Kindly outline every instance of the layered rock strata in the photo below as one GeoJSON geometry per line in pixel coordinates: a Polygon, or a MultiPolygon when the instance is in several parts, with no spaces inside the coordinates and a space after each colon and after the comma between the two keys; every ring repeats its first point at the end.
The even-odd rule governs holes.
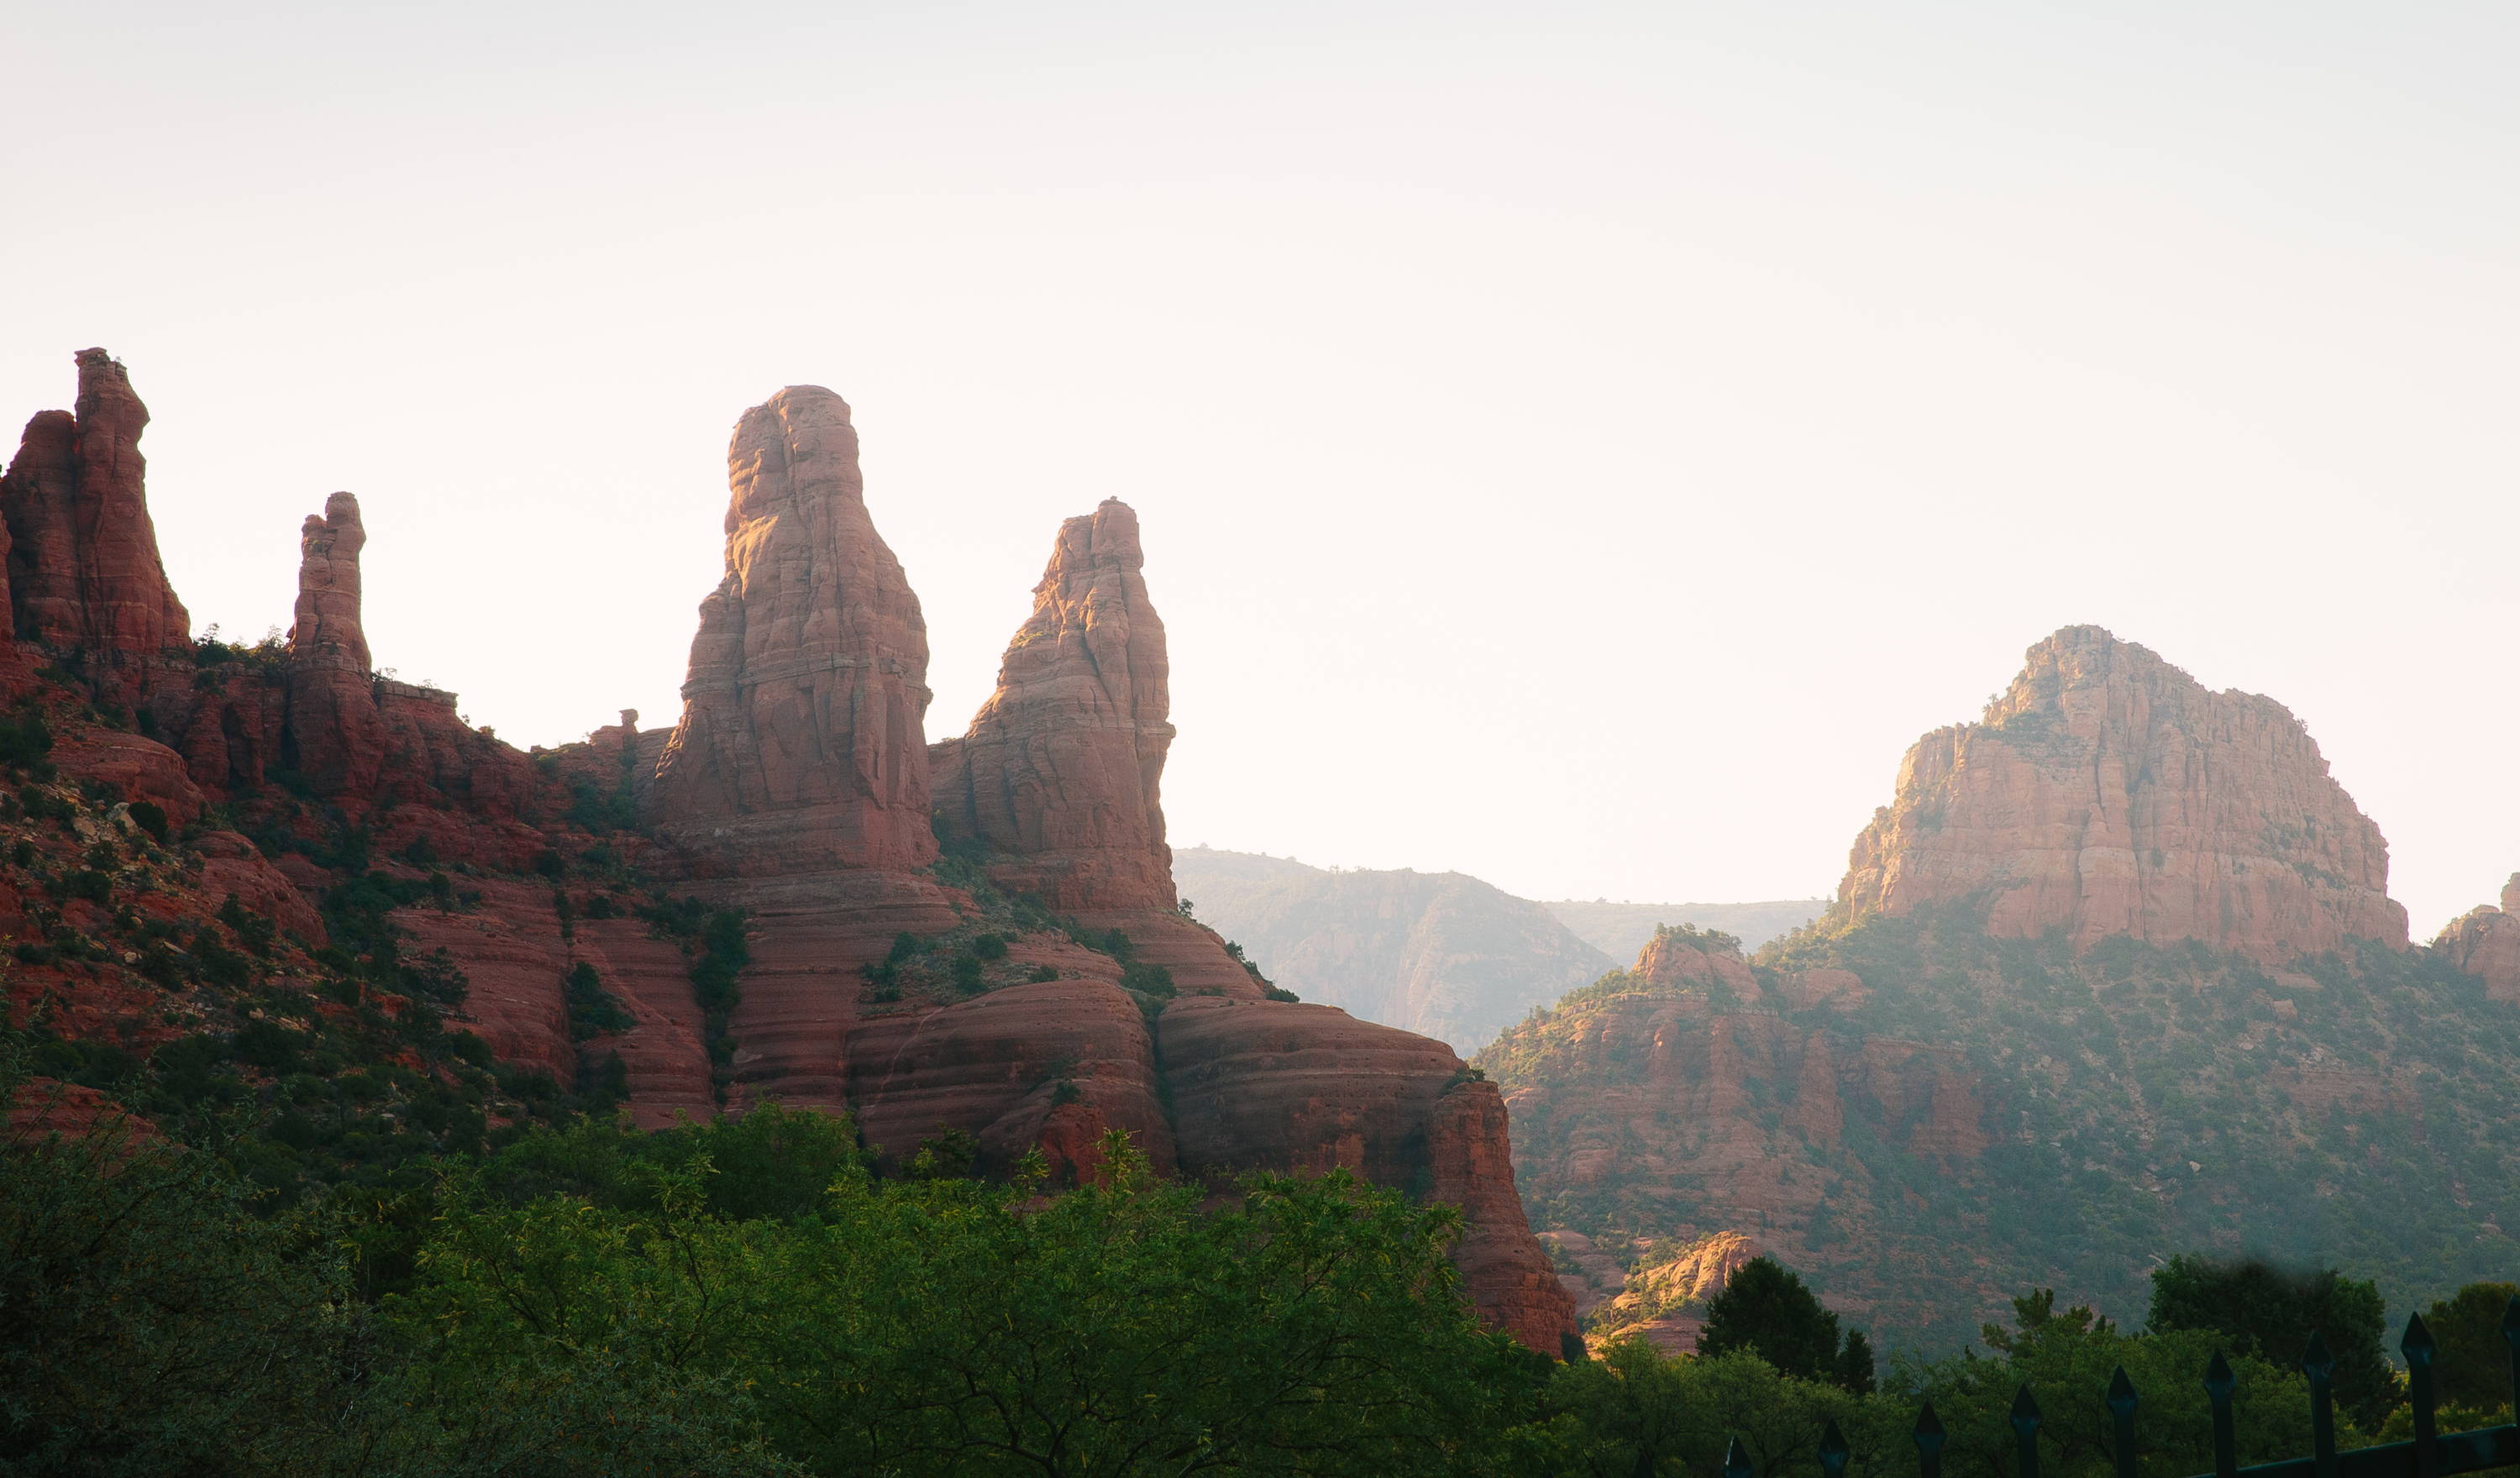
{"type": "Polygon", "coordinates": [[[1856,840],[1834,914],[1839,920],[1964,902],[1986,910],[1986,930],[1999,937],[2031,938],[2056,928],[2083,945],[2118,935],[2160,944],[2193,940],[2276,964],[2337,949],[2354,936],[2405,947],[2406,911],[2386,895],[2387,848],[2376,827],[2345,793],[2300,722],[2274,699],[2229,691],[2214,694],[2147,649],[2088,625],[2063,629],[2029,650],[2024,670],[1979,721],[1925,735],[1902,763],[1896,798],[1856,840]]]}
{"type": "Polygon", "coordinates": [[[920,603],[867,513],[855,430],[845,401],[821,386],[791,386],[742,415],[730,445],[724,579],[701,605],[680,720],[653,776],[649,806],[655,823],[705,873],[774,875],[826,868],[919,870],[935,858],[923,723],[927,644],[920,603]]]}

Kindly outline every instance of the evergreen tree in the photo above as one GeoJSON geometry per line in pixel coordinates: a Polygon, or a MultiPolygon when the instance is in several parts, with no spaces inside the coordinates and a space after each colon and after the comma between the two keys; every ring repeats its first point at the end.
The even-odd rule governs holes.
{"type": "Polygon", "coordinates": [[[1752,1351],[1781,1372],[1807,1379],[1826,1381],[1858,1393],[1871,1390],[1874,1369],[1869,1344],[1860,1332],[1849,1332],[1841,1344],[1838,1318],[1824,1309],[1795,1274],[1768,1256],[1747,1261],[1708,1302],[1706,1321],[1697,1343],[1698,1354],[1709,1356],[1743,1350],[1752,1351]]]}

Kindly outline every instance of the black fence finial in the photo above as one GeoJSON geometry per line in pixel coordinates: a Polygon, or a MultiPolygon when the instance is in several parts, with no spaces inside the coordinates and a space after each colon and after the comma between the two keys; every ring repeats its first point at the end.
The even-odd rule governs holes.
{"type": "Polygon", "coordinates": [[[2010,1411],[2009,1421],[2016,1435],[2018,1457],[2018,1478],[2039,1478],[2039,1456],[2037,1443],[2037,1433],[2043,1417],[2027,1381],[2020,1385],[2010,1411]]]}
{"type": "Polygon", "coordinates": [[[2413,1432],[2415,1478],[2437,1478],[2440,1460],[2437,1443],[2437,1403],[2434,1368],[2438,1346],[2419,1314],[2410,1315],[2400,1348],[2407,1363],[2413,1432]]]}
{"type": "Polygon", "coordinates": [[[2225,1353],[2218,1350],[2212,1360],[2202,1383],[2208,1393],[2212,1418],[2215,1472],[2216,1478],[2234,1478],[2237,1472],[2235,1429],[2232,1400],[2236,1387],[2236,1379],[2225,1353]]]}

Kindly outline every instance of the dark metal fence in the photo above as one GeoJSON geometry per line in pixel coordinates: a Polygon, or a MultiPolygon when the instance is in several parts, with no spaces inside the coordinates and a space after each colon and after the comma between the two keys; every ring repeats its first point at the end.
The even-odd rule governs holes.
{"type": "MultiPolygon", "coordinates": [[[[2419,1315],[2410,1317],[2400,1348],[2407,1364],[2413,1439],[2343,1452],[2337,1451],[2331,1380],[2335,1363],[2322,1337],[2314,1335],[2300,1362],[2311,1391],[2313,1454],[2240,1468],[2237,1461],[2233,1407],[2236,1380],[2226,1357],[2218,1352],[2201,1377],[2213,1416],[2214,1478],[2439,1478],[2520,1464],[2520,1297],[2507,1306],[2499,1327],[2510,1354],[2513,1423],[2448,1435],[2437,1433],[2436,1343],[2419,1315]]],[[[2121,1366],[2101,1397],[2112,1420],[2111,1454],[2116,1478],[2138,1478],[2139,1394],[2121,1366]]],[[[2039,1478],[2041,1411],[2027,1382],[2020,1386],[2008,1417],[2017,1453],[2016,1478],[2039,1478]]],[[[1946,1430],[1929,1401],[1923,1405],[1912,1434],[1918,1453],[1918,1478],[1940,1478],[1946,1430]]],[[[1818,1455],[1824,1478],[1842,1478],[1852,1451],[1834,1419],[1822,1433],[1818,1455]]],[[[1725,1457],[1724,1478],[1753,1478],[1753,1465],[1739,1437],[1734,1437],[1725,1457]]]]}

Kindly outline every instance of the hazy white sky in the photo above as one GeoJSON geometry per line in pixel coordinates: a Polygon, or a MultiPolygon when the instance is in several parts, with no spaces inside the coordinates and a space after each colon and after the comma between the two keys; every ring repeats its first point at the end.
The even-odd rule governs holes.
{"type": "Polygon", "coordinates": [[[1059,520],[1117,494],[1142,512],[1175,664],[1174,838],[1350,865],[1462,869],[1527,895],[1718,901],[1824,893],[1917,733],[1972,715],[2048,630],[2089,620],[2297,711],[2393,844],[2395,885],[2424,934],[2520,869],[2515,467],[2520,9],[2506,4],[1310,5],[187,4],[1,6],[0,415],[68,404],[74,348],[112,347],[151,405],[152,500],[170,570],[199,622],[249,637],[289,619],[298,519],[344,487],[366,507],[368,621],[379,662],[459,689],[471,717],[520,742],[566,740],[629,705],[669,724],[698,602],[717,578],[725,435],[739,412],[790,381],[830,384],[858,408],[873,511],[923,599],[933,641],[931,735],[958,732],[986,691],[1059,520]]]}

